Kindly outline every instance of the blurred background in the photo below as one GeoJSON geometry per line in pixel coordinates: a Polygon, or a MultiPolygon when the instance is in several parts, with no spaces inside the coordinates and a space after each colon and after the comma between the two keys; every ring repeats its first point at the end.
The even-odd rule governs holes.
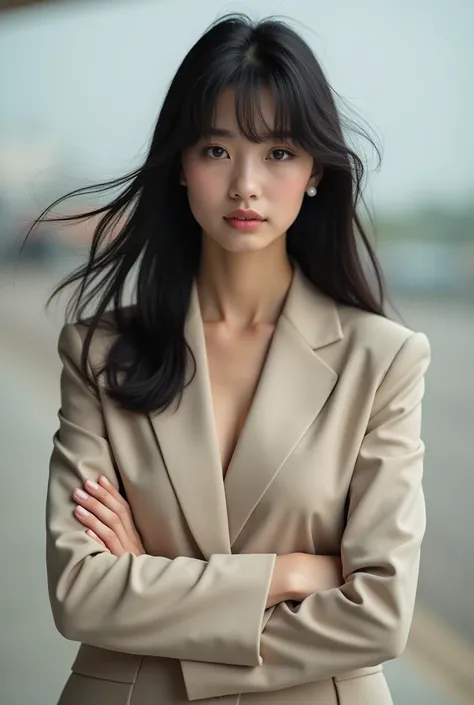
{"type": "MultiPolygon", "coordinates": [[[[474,5],[470,0],[373,0],[326,2],[319,0],[257,0],[248,3],[205,0],[64,1],[50,2],[0,2],[0,458],[4,494],[0,544],[1,581],[0,586],[0,705],[51,705],[55,703],[77,647],[56,634],[49,609],[44,562],[44,502],[52,434],[56,429],[59,400],[59,366],[55,345],[63,314],[63,299],[45,314],[44,303],[54,284],[82,260],[93,225],[38,229],[19,257],[24,227],[52,200],[77,187],[119,176],[142,162],[167,85],[183,56],[212,20],[227,11],[244,11],[257,19],[273,13],[289,18],[314,49],[336,91],[343,97],[355,120],[365,121],[383,144],[382,169],[370,171],[366,195],[376,220],[377,244],[394,306],[406,325],[429,335],[433,354],[424,405],[425,483],[428,519],[415,617],[408,647],[403,657],[385,667],[396,705],[449,705],[474,703],[474,610],[471,603],[474,572],[472,501],[474,494],[474,373],[474,150],[473,45],[474,5]]],[[[91,205],[85,198],[68,203],[76,211],[91,205]]],[[[374,164],[374,154],[365,153],[369,167],[374,164]]]]}

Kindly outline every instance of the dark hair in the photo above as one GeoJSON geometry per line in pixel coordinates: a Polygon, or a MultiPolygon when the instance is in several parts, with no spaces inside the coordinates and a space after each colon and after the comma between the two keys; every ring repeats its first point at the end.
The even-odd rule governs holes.
{"type": "MultiPolygon", "coordinates": [[[[254,23],[245,15],[228,15],[213,23],[187,54],[173,79],[163,103],[144,165],[124,177],[72,192],[54,202],[35,222],[76,220],[84,217],[75,215],[44,219],[45,215],[66,198],[118,188],[123,189],[106,205],[87,212],[86,217],[102,216],[93,236],[88,261],[60,284],[51,298],[71,283],[79,284],[67,308],[67,315],[83,322],[87,306],[94,304],[92,317],[88,321],[82,360],[83,373],[88,376],[87,359],[91,340],[107,309],[112,306],[117,334],[104,363],[108,394],[120,405],[132,411],[150,412],[164,409],[184,390],[187,352],[191,352],[183,335],[193,282],[199,267],[202,231],[191,213],[185,188],[180,185],[181,153],[209,132],[218,95],[228,85],[235,89],[237,121],[243,136],[257,143],[266,137],[254,127],[261,124],[258,99],[262,89],[270,89],[276,105],[275,132],[284,135],[289,128],[294,139],[325,168],[316,199],[305,198],[299,214],[287,233],[287,252],[311,282],[337,302],[383,315],[384,290],[381,271],[356,208],[362,196],[363,161],[346,143],[332,90],[316,58],[306,42],[283,21],[271,18],[254,23]],[[125,314],[123,304],[125,284],[137,266],[134,307],[125,314]],[[379,292],[374,295],[358,244],[364,247],[379,292]]],[[[369,136],[358,130],[374,147],[380,159],[380,151],[369,136]]]]}

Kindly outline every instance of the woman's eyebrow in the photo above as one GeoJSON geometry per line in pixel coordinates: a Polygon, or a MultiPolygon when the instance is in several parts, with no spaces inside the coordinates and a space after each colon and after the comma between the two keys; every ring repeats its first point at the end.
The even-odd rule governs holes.
{"type": "MultiPolygon", "coordinates": [[[[233,131],[225,128],[220,128],[214,125],[207,134],[208,137],[218,137],[235,138],[238,136],[233,131]]],[[[290,131],[281,133],[282,132],[270,131],[265,136],[265,141],[273,141],[283,139],[289,140],[293,139],[293,135],[290,131]]]]}
{"type": "Polygon", "coordinates": [[[230,130],[223,128],[216,127],[212,127],[209,132],[208,135],[210,137],[226,137],[231,138],[236,137],[236,134],[230,130]]]}

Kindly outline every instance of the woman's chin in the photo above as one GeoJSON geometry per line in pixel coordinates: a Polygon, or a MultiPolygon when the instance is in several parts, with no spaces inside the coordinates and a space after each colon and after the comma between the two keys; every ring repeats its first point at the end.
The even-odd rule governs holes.
{"type": "Polygon", "coordinates": [[[218,246],[227,251],[236,253],[245,252],[253,252],[262,250],[269,246],[278,237],[269,237],[268,234],[258,233],[236,233],[229,234],[214,236],[209,236],[218,246]]]}

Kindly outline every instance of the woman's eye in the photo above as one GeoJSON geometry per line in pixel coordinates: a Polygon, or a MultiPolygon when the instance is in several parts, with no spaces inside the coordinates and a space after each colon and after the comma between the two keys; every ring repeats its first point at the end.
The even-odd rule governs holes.
{"type": "Polygon", "coordinates": [[[204,148],[204,155],[209,156],[214,159],[220,159],[227,153],[225,149],[221,147],[217,146],[209,146],[204,148]]]}
{"type": "Polygon", "coordinates": [[[296,155],[289,150],[281,148],[277,148],[277,149],[272,150],[271,154],[275,155],[273,159],[273,160],[278,161],[285,161],[294,157],[296,155]]]}
{"type": "MultiPolygon", "coordinates": [[[[225,148],[215,145],[211,145],[203,148],[203,155],[214,160],[221,160],[230,156],[225,148]]],[[[295,157],[294,153],[287,149],[282,148],[272,149],[270,154],[273,155],[270,161],[286,161],[295,157]]]]}

